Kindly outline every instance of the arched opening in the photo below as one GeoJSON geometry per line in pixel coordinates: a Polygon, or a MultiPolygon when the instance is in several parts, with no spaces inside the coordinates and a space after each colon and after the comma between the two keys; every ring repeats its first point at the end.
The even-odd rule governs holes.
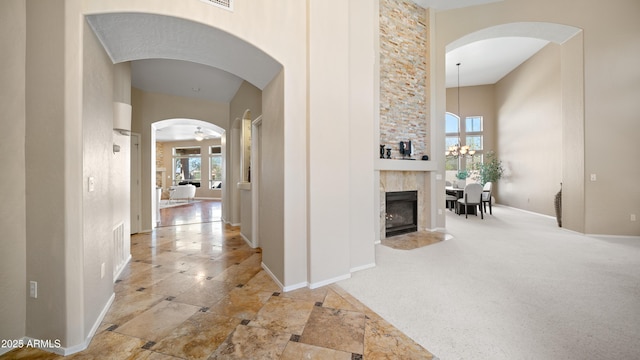
{"type": "MultiPolygon", "coordinates": [[[[226,132],[223,128],[205,121],[190,119],[168,119],[152,123],[152,140],[150,148],[152,159],[150,173],[154,175],[156,194],[151,204],[154,216],[153,224],[163,226],[159,213],[160,209],[179,205],[183,202],[190,202],[197,199],[204,200],[219,200],[222,209],[226,180],[225,168],[227,151],[224,146],[223,142],[226,132]],[[188,185],[193,185],[193,196],[186,196],[179,190],[188,185]]],[[[212,215],[219,220],[223,215],[220,213],[212,215]]],[[[212,219],[201,219],[193,219],[199,221],[207,221],[212,219]]]]}
{"type": "MultiPolygon", "coordinates": [[[[181,117],[203,120],[205,124],[216,123],[218,127],[226,131],[221,139],[221,147],[227,149],[225,154],[227,183],[231,174],[239,173],[244,177],[239,177],[220,190],[224,205],[223,214],[224,221],[233,224],[239,224],[240,209],[237,183],[248,174],[248,169],[242,168],[240,162],[245,156],[234,151],[240,152],[241,134],[233,135],[233,119],[247,114],[230,114],[235,104],[234,96],[246,87],[254,87],[254,99],[248,100],[250,109],[257,115],[262,114],[260,93],[282,70],[282,65],[257,47],[229,33],[208,25],[176,17],[144,13],[121,12],[87,15],[87,20],[114,63],[132,61],[132,80],[149,69],[155,68],[155,72],[146,75],[146,81],[137,81],[144,92],[143,96],[157,92],[187,98],[211,100],[219,105],[205,110],[199,110],[188,102],[178,107],[155,110],[163,115],[142,119],[143,127],[149,126],[149,136],[142,135],[142,146],[149,149],[147,159],[142,159],[143,167],[146,162],[151,169],[155,158],[155,129],[148,125],[162,119],[181,117]],[[166,87],[167,91],[154,91],[153,86],[166,87]]],[[[156,196],[156,171],[152,169],[146,178],[143,174],[142,201],[142,229],[149,229],[157,218],[157,207],[153,206],[156,196]]],[[[167,168],[164,180],[175,181],[175,173],[168,179],[170,172],[167,168]]],[[[161,97],[154,97],[153,102],[164,101],[161,97]]],[[[151,103],[145,98],[145,104],[151,103]]]]}
{"type": "Polygon", "coordinates": [[[463,123],[477,116],[484,121],[483,151],[494,151],[507,165],[506,177],[498,185],[497,200],[510,206],[553,216],[553,195],[558,191],[560,182],[571,187],[570,194],[563,193],[564,204],[571,203],[573,219],[568,227],[578,231],[582,229],[584,186],[583,173],[584,159],[576,154],[584,152],[584,113],[575,94],[584,94],[582,74],[578,74],[583,67],[581,29],[561,24],[532,22],[523,22],[498,25],[470,33],[446,45],[446,66],[448,89],[447,110],[454,112],[456,91],[462,92],[459,119],[463,123]],[[456,66],[462,62],[458,89],[455,89],[456,66]]]}

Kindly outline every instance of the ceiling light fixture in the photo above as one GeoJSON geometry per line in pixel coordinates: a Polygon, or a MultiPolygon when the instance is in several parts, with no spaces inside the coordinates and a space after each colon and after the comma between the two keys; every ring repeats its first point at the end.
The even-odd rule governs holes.
{"type": "Polygon", "coordinates": [[[195,136],[195,140],[198,141],[202,141],[204,138],[204,133],[201,129],[201,127],[197,127],[197,129],[194,134],[195,136]]]}
{"type": "Polygon", "coordinates": [[[446,156],[449,157],[457,158],[461,156],[473,156],[476,151],[471,149],[469,145],[461,146],[461,139],[460,135],[461,119],[462,117],[460,111],[460,67],[461,63],[456,63],[458,75],[457,84],[457,104],[458,126],[458,133],[457,131],[458,142],[457,144],[448,148],[445,153],[446,156]]]}

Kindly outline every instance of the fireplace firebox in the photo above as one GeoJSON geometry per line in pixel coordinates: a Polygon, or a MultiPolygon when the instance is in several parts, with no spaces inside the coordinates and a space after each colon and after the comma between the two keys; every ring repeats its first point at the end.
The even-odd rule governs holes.
{"type": "Polygon", "coordinates": [[[386,201],[385,212],[385,235],[388,237],[417,231],[418,216],[417,209],[417,191],[401,191],[399,192],[386,192],[385,197],[386,201]]]}

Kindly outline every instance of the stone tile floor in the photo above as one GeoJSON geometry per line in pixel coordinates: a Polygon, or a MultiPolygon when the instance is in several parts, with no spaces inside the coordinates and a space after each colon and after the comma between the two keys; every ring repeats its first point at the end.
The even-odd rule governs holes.
{"type": "MultiPolygon", "coordinates": [[[[327,359],[433,359],[432,355],[338,286],[332,285],[312,290],[306,288],[284,293],[261,267],[261,250],[249,247],[240,236],[238,227],[231,227],[217,222],[161,227],[152,232],[132,236],[132,259],[115,284],[115,300],[87,350],[65,357],[71,359],[327,359]]],[[[3,355],[1,359],[60,359],[64,357],[32,348],[23,348],[3,355]]]]}

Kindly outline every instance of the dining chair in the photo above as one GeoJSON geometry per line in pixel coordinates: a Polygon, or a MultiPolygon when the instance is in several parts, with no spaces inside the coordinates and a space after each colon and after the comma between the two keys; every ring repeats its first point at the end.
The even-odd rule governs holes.
{"type": "Polygon", "coordinates": [[[485,214],[486,212],[486,206],[488,203],[489,207],[489,211],[492,216],[492,182],[486,182],[483,188],[482,197],[482,204],[485,214]]]}
{"type": "Polygon", "coordinates": [[[481,218],[483,219],[482,199],[483,185],[476,183],[472,183],[466,185],[464,189],[463,197],[457,200],[457,206],[456,211],[460,216],[460,209],[463,205],[465,208],[465,218],[468,218],[469,207],[477,207],[481,214],[481,218]]]}
{"type": "MultiPolygon", "coordinates": [[[[455,209],[458,197],[454,194],[449,191],[446,191],[445,199],[446,203],[446,208],[452,211],[455,209]]],[[[451,182],[446,180],[445,185],[448,186],[452,186],[451,182]]]]}

